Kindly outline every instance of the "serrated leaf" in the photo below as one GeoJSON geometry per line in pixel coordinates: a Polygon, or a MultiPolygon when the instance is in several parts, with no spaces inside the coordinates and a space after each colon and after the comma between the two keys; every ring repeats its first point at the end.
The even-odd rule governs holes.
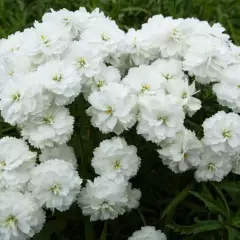
{"type": "Polygon", "coordinates": [[[198,233],[211,231],[223,228],[223,226],[219,221],[213,220],[205,220],[207,221],[203,221],[193,224],[195,225],[187,226],[180,226],[176,224],[168,225],[168,227],[172,229],[176,232],[180,232],[179,233],[188,235],[192,234],[196,234],[198,233]]]}

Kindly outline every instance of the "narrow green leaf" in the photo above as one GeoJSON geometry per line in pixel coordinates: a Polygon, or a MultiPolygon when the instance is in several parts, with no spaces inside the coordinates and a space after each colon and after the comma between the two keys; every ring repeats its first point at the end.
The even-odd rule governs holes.
{"type": "Polygon", "coordinates": [[[223,226],[219,221],[213,220],[205,220],[207,221],[203,221],[193,224],[195,225],[187,226],[180,226],[176,224],[168,225],[168,227],[172,229],[176,232],[180,232],[179,233],[188,235],[192,234],[196,234],[198,233],[211,231],[223,228],[223,226]]]}
{"type": "Polygon", "coordinates": [[[192,182],[186,186],[177,196],[173,199],[165,209],[163,212],[162,217],[163,218],[175,209],[179,203],[181,203],[188,195],[190,190],[194,188],[195,182],[192,182]]]}
{"type": "Polygon", "coordinates": [[[227,228],[228,234],[228,240],[240,240],[240,231],[235,230],[237,229],[233,229],[233,228],[228,226],[227,228]]]}
{"type": "Polygon", "coordinates": [[[196,192],[189,192],[200,200],[204,202],[205,206],[212,212],[214,211],[220,213],[224,216],[226,215],[224,209],[223,209],[218,205],[216,200],[213,200],[208,197],[203,195],[202,193],[202,195],[196,192]]]}
{"type": "Polygon", "coordinates": [[[215,189],[216,191],[219,195],[222,201],[223,205],[225,209],[225,215],[229,218],[231,215],[229,207],[226,199],[222,192],[219,188],[215,183],[212,183],[212,185],[215,189]]]}

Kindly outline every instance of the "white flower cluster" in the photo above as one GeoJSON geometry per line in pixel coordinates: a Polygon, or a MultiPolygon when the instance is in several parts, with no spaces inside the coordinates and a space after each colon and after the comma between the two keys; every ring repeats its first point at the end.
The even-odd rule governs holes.
{"type": "MultiPolygon", "coordinates": [[[[221,181],[229,172],[240,173],[240,102],[240,50],[231,41],[220,24],[210,25],[206,22],[194,18],[182,19],[175,19],[158,15],[151,17],[139,30],[129,29],[126,33],[119,28],[116,23],[97,9],[90,13],[84,7],[74,12],[66,10],[52,11],[44,15],[41,22],[35,22],[34,26],[0,40],[0,108],[3,119],[8,123],[18,127],[24,140],[6,137],[0,140],[0,187],[7,199],[0,197],[0,237],[7,240],[24,239],[31,236],[40,229],[44,221],[41,208],[57,209],[61,211],[68,209],[80,191],[82,181],[76,172],[77,161],[72,148],[66,145],[73,133],[74,118],[67,107],[82,93],[89,105],[86,114],[91,117],[91,123],[103,133],[114,133],[118,135],[136,125],[136,133],[157,144],[159,148],[158,152],[164,164],[176,173],[192,169],[196,170],[195,177],[197,181],[221,181]],[[191,118],[203,105],[197,97],[196,83],[211,84],[220,104],[229,107],[234,113],[219,112],[203,122],[204,136],[200,141],[194,132],[184,128],[185,117],[191,118]],[[30,151],[25,139],[34,147],[42,150],[39,158],[40,164],[36,165],[36,154],[30,151]],[[20,219],[18,213],[29,201],[33,207],[26,207],[27,217],[20,219]],[[14,205],[19,198],[15,213],[11,210],[14,205]]],[[[136,175],[140,165],[140,159],[135,146],[129,146],[123,138],[116,137],[104,141],[95,149],[92,161],[92,166],[98,176],[93,181],[89,180],[77,199],[84,215],[90,215],[91,220],[113,219],[127,211],[138,206],[141,193],[138,189],[133,189],[129,180],[136,175]]],[[[165,239],[164,235],[154,229],[147,227],[129,239],[144,239],[157,235],[151,239],[165,239]]]]}
{"type": "Polygon", "coordinates": [[[65,145],[52,149],[45,149],[40,156],[41,164],[36,163],[37,154],[31,151],[24,140],[11,137],[5,137],[0,140],[0,146],[1,150],[0,155],[1,160],[0,163],[0,239],[9,240],[25,240],[41,230],[45,221],[45,213],[43,209],[48,208],[53,210],[57,209],[61,211],[67,210],[76,199],[80,191],[82,181],[74,168],[74,163],[76,166],[76,158],[71,148],[65,145]]]}
{"type": "Polygon", "coordinates": [[[113,219],[120,215],[124,214],[125,212],[138,207],[141,194],[140,190],[132,188],[132,184],[127,180],[136,175],[140,164],[140,159],[137,155],[137,150],[135,146],[129,146],[123,138],[115,137],[111,139],[102,141],[99,147],[96,148],[94,152],[94,156],[92,160],[92,165],[96,173],[101,176],[95,178],[94,181],[88,181],[85,187],[81,190],[78,201],[84,215],[89,215],[91,221],[113,219]]]}

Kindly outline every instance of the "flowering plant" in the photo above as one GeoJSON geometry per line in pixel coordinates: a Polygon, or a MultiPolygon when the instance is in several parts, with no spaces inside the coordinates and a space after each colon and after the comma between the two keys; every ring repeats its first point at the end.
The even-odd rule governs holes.
{"type": "MultiPolygon", "coordinates": [[[[116,23],[97,9],[90,13],[83,8],[73,12],[64,9],[57,12],[53,10],[43,16],[42,22],[35,22],[33,27],[9,36],[0,42],[0,107],[2,118],[15,129],[15,136],[5,136],[0,141],[0,239],[9,240],[28,239],[38,233],[54,212],[63,212],[77,206],[85,217],[85,224],[99,220],[108,222],[135,209],[145,225],[144,217],[139,209],[141,196],[145,195],[145,188],[141,189],[141,184],[134,184],[134,177],[139,173],[143,182],[147,174],[155,175],[160,165],[162,171],[178,174],[188,171],[197,182],[220,182],[230,173],[239,174],[240,134],[240,82],[239,78],[240,66],[240,48],[232,43],[224,28],[219,24],[210,25],[206,22],[194,18],[182,19],[175,19],[158,15],[151,17],[139,30],[129,29],[126,33],[119,28],[116,23]],[[148,168],[143,166],[158,152],[158,168],[149,163],[148,168]],[[141,164],[144,168],[141,174],[141,164]]],[[[150,239],[155,240],[166,240],[168,236],[156,227],[146,226],[126,237],[130,240],[150,239]]],[[[197,222],[193,227],[184,230],[178,226],[170,225],[174,230],[189,234],[200,233],[201,223],[197,222]]],[[[193,193],[211,209],[217,208],[212,201],[209,191],[206,197],[193,193]]],[[[211,220],[210,228],[204,227],[209,231],[223,228],[221,221],[211,220]]],[[[220,190],[216,188],[221,200],[226,206],[226,200],[220,190]]],[[[107,225],[105,225],[101,239],[105,239],[107,234],[107,225]]],[[[168,207],[163,214],[165,216],[170,212],[168,207]]],[[[191,190],[193,184],[189,184],[186,189],[191,190]]]]}

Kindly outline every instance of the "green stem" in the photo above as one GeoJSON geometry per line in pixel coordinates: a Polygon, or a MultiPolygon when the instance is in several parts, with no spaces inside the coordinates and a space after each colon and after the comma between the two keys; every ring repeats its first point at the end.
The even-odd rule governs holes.
{"type": "Polygon", "coordinates": [[[108,223],[106,220],[104,223],[104,227],[101,235],[100,240],[106,240],[107,235],[108,223]]]}

